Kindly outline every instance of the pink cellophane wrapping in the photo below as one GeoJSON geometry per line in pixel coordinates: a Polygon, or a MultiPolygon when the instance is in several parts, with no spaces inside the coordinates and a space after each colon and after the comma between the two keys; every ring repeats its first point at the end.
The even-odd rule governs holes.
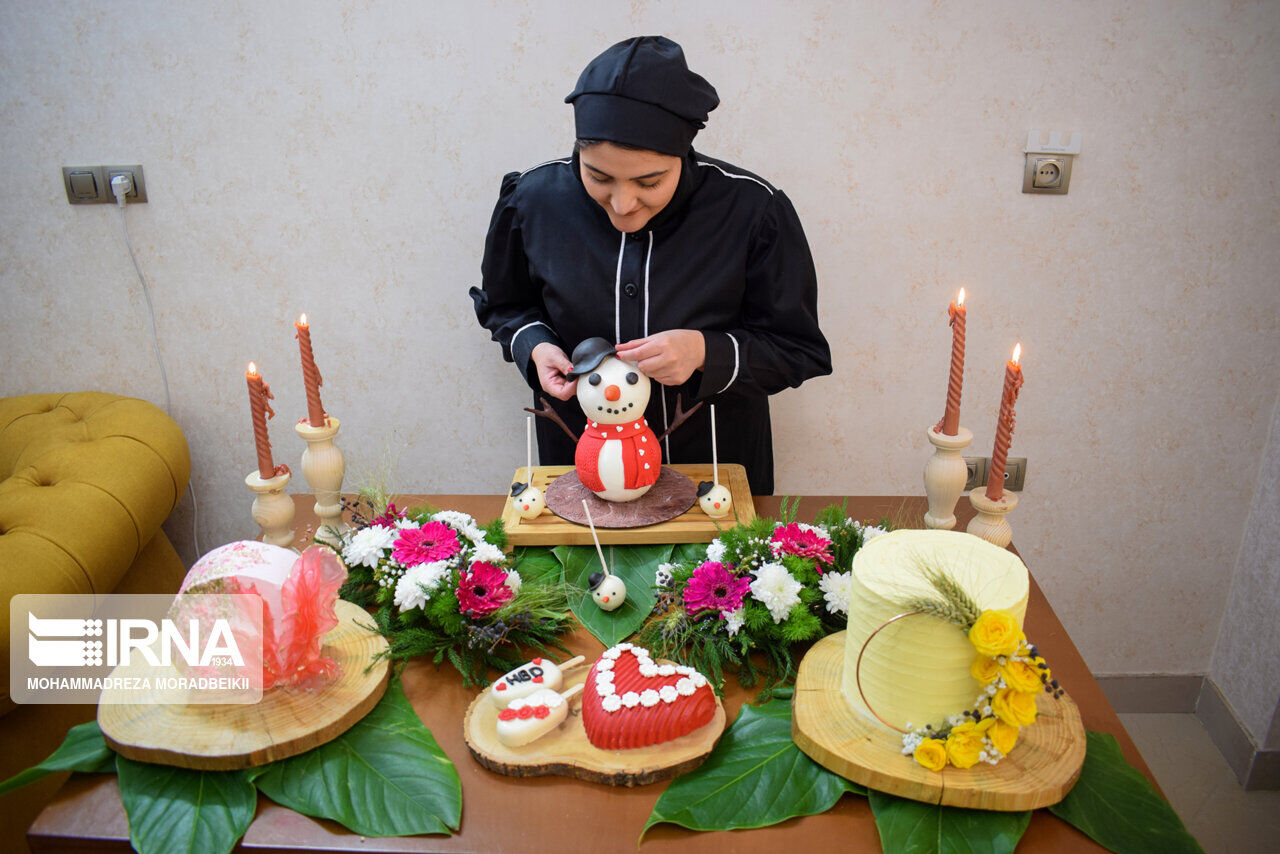
{"type": "Polygon", "coordinates": [[[340,559],[329,549],[315,545],[299,556],[286,549],[248,540],[223,546],[202,557],[187,575],[180,592],[256,593],[262,597],[262,667],[246,659],[250,678],[256,683],[260,671],[263,690],[287,686],[318,692],[341,674],[340,666],[333,659],[322,655],[323,637],[339,623],[334,608],[338,591],[348,574],[340,559]]]}

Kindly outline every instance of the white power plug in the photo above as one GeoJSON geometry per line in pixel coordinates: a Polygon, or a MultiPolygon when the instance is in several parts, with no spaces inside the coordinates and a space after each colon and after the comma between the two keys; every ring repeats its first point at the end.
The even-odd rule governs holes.
{"type": "Polygon", "coordinates": [[[118,206],[124,207],[126,203],[126,196],[133,188],[133,184],[131,176],[122,173],[113,177],[111,181],[111,186],[114,197],[118,206]]]}

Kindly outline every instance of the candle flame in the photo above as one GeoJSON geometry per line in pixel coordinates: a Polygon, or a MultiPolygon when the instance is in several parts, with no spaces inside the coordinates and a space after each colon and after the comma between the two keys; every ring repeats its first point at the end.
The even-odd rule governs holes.
{"type": "Polygon", "coordinates": [[[301,313],[299,317],[298,324],[302,326],[307,326],[308,322],[306,313],[301,313]]]}
{"type": "Polygon", "coordinates": [[[957,302],[957,307],[963,307],[965,300],[965,289],[962,287],[959,291],[957,302]]]}
{"type": "Polygon", "coordinates": [[[248,365],[247,372],[251,374],[256,374],[257,370],[256,363],[251,361],[248,365]]]}
{"type": "Polygon", "coordinates": [[[1012,358],[1012,362],[1015,366],[1020,364],[1021,348],[1021,344],[1017,343],[1013,351],[1012,358]]]}

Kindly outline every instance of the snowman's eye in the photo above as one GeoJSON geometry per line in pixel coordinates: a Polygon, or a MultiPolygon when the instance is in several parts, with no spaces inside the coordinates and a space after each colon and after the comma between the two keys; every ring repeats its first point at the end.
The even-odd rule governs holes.
{"type": "Polygon", "coordinates": [[[639,379],[638,374],[634,372],[629,372],[625,378],[627,383],[631,385],[635,385],[639,379]]]}
{"type": "Polygon", "coordinates": [[[588,382],[593,386],[598,386],[602,380],[601,376],[597,373],[593,373],[588,377],[588,382]]]}

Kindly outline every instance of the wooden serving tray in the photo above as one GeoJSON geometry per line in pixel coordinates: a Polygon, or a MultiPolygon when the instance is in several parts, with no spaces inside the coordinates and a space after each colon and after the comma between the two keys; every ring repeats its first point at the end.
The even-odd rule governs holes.
{"type": "MultiPolygon", "coordinates": [[[[471,702],[464,720],[464,735],[468,749],[480,765],[499,774],[516,777],[559,775],[610,785],[632,787],[668,779],[696,768],[710,754],[726,725],[726,714],[719,697],[715,697],[716,711],[711,721],[693,732],[674,740],[646,747],[621,750],[606,750],[595,747],[587,738],[581,714],[581,694],[570,699],[571,707],[567,718],[556,730],[525,746],[507,747],[496,736],[496,726],[499,710],[488,697],[486,688],[471,702]]],[[[560,692],[584,682],[591,668],[583,666],[566,674],[560,692]]]]}
{"type": "Polygon", "coordinates": [[[948,766],[938,773],[927,770],[902,752],[901,735],[864,717],[845,701],[842,690],[846,632],[839,632],[819,640],[801,661],[793,701],[792,736],[799,748],[824,767],[846,778],[882,792],[934,804],[999,811],[1023,811],[1052,805],[1064,798],[1079,777],[1085,755],[1086,739],[1078,706],[1067,696],[1054,700],[1042,693],[1037,701],[1039,713],[1035,724],[1022,730],[1020,739],[1010,755],[994,766],[980,763],[966,770],[948,766]]]}
{"type": "MultiPolygon", "coordinates": [[[[362,608],[342,599],[334,604],[340,624],[325,636],[323,652],[341,665],[341,677],[319,692],[271,688],[257,704],[230,705],[112,704],[105,690],[97,712],[98,722],[108,746],[129,759],[202,770],[234,770],[254,767],[302,753],[336,738],[367,714],[382,698],[388,683],[388,660],[373,657],[388,648],[385,638],[364,627],[373,620],[362,608]]],[[[111,675],[123,675],[119,666],[111,675]]]]}
{"type": "MultiPolygon", "coordinates": [[[[733,503],[733,512],[717,521],[706,516],[695,502],[689,510],[666,522],[635,528],[596,528],[602,544],[698,543],[713,541],[721,531],[753,520],[756,516],[745,468],[738,464],[719,464],[721,482],[729,488],[733,503]]],[[[593,541],[588,527],[564,519],[547,510],[532,520],[523,519],[515,509],[514,500],[508,495],[502,515],[509,544],[513,546],[591,545],[593,541]]],[[[532,484],[545,493],[550,483],[563,474],[574,471],[574,466],[534,466],[531,479],[527,468],[519,467],[511,480],[532,484]]],[[[695,483],[712,480],[712,466],[708,464],[663,465],[682,473],[695,483]]]]}

